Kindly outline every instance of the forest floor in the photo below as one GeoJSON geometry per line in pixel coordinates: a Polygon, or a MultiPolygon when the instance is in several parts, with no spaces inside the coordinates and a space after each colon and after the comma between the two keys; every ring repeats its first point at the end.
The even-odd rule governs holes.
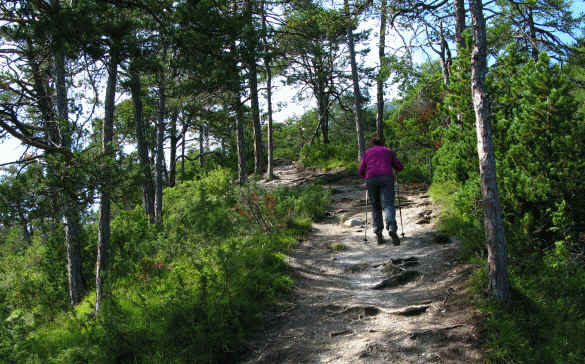
{"type": "MultiPolygon", "coordinates": [[[[400,246],[393,246],[385,232],[386,244],[378,245],[371,228],[371,213],[368,211],[367,243],[364,238],[365,183],[356,175],[342,173],[326,175],[330,181],[324,185],[332,190],[332,203],[328,217],[314,224],[311,232],[293,251],[288,259],[295,282],[293,293],[275,312],[269,312],[263,329],[248,341],[250,351],[244,360],[245,363],[472,363],[481,362],[481,352],[479,344],[479,313],[475,311],[465,292],[467,280],[474,267],[458,263],[456,257],[460,243],[454,238],[435,231],[438,207],[433,205],[423,185],[399,185],[404,236],[400,246]]],[[[322,174],[288,165],[279,167],[275,171],[279,178],[270,182],[260,181],[266,187],[309,183],[322,174]]],[[[402,234],[400,215],[397,209],[399,235],[402,234]]]]}

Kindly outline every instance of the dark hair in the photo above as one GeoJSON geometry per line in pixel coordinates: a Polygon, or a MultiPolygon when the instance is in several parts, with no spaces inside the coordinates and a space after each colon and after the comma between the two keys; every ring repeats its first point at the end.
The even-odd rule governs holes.
{"type": "Polygon", "coordinates": [[[379,136],[375,136],[371,138],[369,143],[371,147],[372,146],[376,145],[380,146],[383,146],[384,144],[382,140],[379,136]]]}

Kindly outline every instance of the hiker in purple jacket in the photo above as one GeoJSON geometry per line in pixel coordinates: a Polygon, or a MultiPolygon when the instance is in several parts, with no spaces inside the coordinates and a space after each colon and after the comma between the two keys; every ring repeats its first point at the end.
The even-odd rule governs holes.
{"type": "Polygon", "coordinates": [[[382,211],[384,211],[386,227],[394,245],[400,245],[400,240],[397,234],[396,214],[394,204],[394,178],[393,169],[398,172],[402,170],[403,166],[392,150],[384,146],[380,138],[376,136],[370,140],[370,148],[366,150],[361,162],[359,172],[359,176],[366,179],[367,191],[373,209],[372,213],[373,217],[373,230],[377,237],[378,244],[384,244],[382,232],[384,227],[382,220],[382,211]]]}

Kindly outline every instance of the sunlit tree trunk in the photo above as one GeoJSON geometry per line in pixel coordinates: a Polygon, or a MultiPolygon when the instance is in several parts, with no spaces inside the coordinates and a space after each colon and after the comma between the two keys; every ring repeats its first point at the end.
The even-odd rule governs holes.
{"type": "Polygon", "coordinates": [[[506,300],[509,296],[509,286],[506,262],[506,245],[503,227],[501,211],[496,180],[496,166],[490,124],[490,109],[488,96],[486,90],[485,80],[487,69],[487,47],[485,21],[483,14],[482,0],[469,0],[472,22],[474,42],[471,61],[472,65],[471,84],[472,97],[476,118],[476,127],[482,196],[484,211],[484,223],[488,254],[488,260],[487,269],[489,290],[492,295],[499,299],[506,300]]]}
{"type": "Polygon", "coordinates": [[[117,68],[119,61],[119,44],[115,40],[110,49],[110,59],[107,67],[108,75],[104,105],[105,109],[102,132],[102,151],[105,161],[103,169],[103,183],[101,187],[101,197],[99,213],[98,232],[97,258],[96,267],[96,296],[95,313],[98,317],[103,302],[105,281],[107,277],[108,254],[110,239],[111,203],[112,164],[115,162],[115,158],[113,144],[113,125],[115,101],[115,95],[117,80],[117,68]]]}

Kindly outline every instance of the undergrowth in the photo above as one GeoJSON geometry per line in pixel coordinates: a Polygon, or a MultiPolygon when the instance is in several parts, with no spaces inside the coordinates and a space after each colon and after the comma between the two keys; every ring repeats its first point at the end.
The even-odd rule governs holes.
{"type": "MultiPolygon", "coordinates": [[[[38,240],[22,255],[0,254],[2,267],[14,267],[14,271],[4,272],[0,281],[0,297],[4,303],[0,309],[0,358],[7,363],[223,363],[237,362],[245,347],[245,337],[255,328],[262,324],[265,310],[278,302],[293,286],[285,260],[287,251],[310,229],[311,220],[324,216],[329,203],[329,193],[320,187],[290,188],[268,192],[255,187],[237,188],[232,185],[233,176],[226,170],[218,169],[203,178],[166,189],[164,193],[165,210],[164,223],[159,227],[149,224],[140,206],[132,210],[118,211],[112,222],[112,248],[108,283],[106,289],[109,293],[98,318],[93,317],[95,297],[90,288],[82,303],[72,310],[52,308],[50,296],[56,293],[43,288],[50,288],[49,279],[39,264],[51,251],[38,240]]],[[[88,239],[95,239],[95,229],[89,229],[88,239]]],[[[66,297],[66,289],[59,294],[66,297]]]]}
{"type": "Polygon", "coordinates": [[[483,266],[475,272],[470,282],[472,298],[483,313],[482,333],[486,359],[489,363],[582,363],[585,356],[585,306],[585,269],[573,260],[563,242],[557,242],[553,249],[538,250],[525,240],[526,236],[515,231],[509,225],[506,232],[508,249],[508,272],[512,290],[511,300],[503,303],[489,297],[485,289],[487,282],[485,262],[486,255],[481,215],[478,210],[470,209],[478,201],[471,201],[469,191],[455,184],[434,184],[430,190],[431,197],[443,207],[439,228],[456,236],[463,242],[460,259],[483,266]]]}

